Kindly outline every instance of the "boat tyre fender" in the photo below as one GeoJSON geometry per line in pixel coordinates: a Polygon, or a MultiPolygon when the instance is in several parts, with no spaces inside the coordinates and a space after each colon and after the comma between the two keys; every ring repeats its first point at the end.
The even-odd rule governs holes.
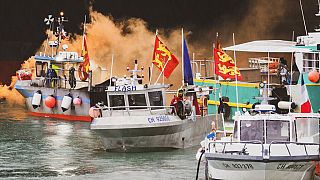
{"type": "Polygon", "coordinates": [[[81,63],[79,66],[78,71],[79,77],[81,81],[85,81],[88,77],[88,74],[85,70],[85,66],[81,63]]]}
{"type": "Polygon", "coordinates": [[[72,66],[69,70],[69,82],[70,88],[74,89],[76,86],[76,81],[75,75],[74,71],[75,73],[75,68],[73,67],[72,66]]]}
{"type": "Polygon", "coordinates": [[[185,119],[184,104],[185,103],[181,100],[180,99],[177,103],[177,114],[181,119],[185,119]]]}

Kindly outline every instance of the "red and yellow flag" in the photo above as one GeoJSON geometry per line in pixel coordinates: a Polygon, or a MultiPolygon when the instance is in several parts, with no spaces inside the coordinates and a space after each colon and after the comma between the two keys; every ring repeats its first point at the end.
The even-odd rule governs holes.
{"type": "Polygon", "coordinates": [[[172,72],[176,67],[179,63],[179,62],[172,52],[165,46],[165,44],[161,42],[157,35],[156,36],[154,49],[152,63],[159,68],[160,71],[163,71],[164,76],[167,78],[169,78],[169,77],[172,72]]]}
{"type": "Polygon", "coordinates": [[[217,47],[215,48],[214,49],[214,54],[215,70],[215,74],[220,76],[224,79],[225,79],[229,78],[234,80],[237,76],[237,80],[242,80],[242,76],[239,69],[235,65],[235,64],[234,60],[221,49],[218,49],[217,47]]]}
{"type": "Polygon", "coordinates": [[[88,51],[86,40],[86,36],[84,36],[83,46],[82,53],[82,57],[84,58],[83,65],[85,69],[86,74],[87,73],[89,72],[90,63],[89,59],[90,60],[89,56],[88,51]]]}

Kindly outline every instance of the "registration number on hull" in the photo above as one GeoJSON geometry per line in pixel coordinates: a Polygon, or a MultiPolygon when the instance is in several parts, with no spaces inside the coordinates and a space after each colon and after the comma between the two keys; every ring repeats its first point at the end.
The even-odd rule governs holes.
{"type": "Polygon", "coordinates": [[[147,119],[148,123],[157,123],[166,122],[170,121],[170,119],[168,115],[158,115],[160,116],[156,116],[148,117],[147,119]]]}

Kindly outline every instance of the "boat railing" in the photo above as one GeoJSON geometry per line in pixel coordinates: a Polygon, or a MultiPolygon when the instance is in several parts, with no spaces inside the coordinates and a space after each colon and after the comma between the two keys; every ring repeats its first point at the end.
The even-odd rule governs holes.
{"type": "Polygon", "coordinates": [[[214,61],[209,59],[204,59],[202,60],[193,60],[191,61],[193,73],[196,74],[196,78],[205,78],[203,79],[209,78],[213,78],[215,75],[212,69],[214,69],[214,61]]]}
{"type": "Polygon", "coordinates": [[[320,155],[320,144],[318,143],[307,143],[299,142],[283,141],[271,141],[270,145],[269,143],[268,151],[269,157],[271,154],[271,146],[277,144],[281,144],[285,145],[286,148],[289,156],[292,156],[292,154],[288,146],[288,144],[294,144],[299,146],[303,146],[304,148],[305,155],[309,155],[307,150],[307,146],[317,146],[319,147],[318,151],[318,155],[320,155]]]}
{"type": "MultiPolygon", "coordinates": [[[[56,88],[73,89],[70,85],[70,77],[65,76],[67,75],[60,76],[58,75],[57,77],[37,76],[36,78],[32,79],[30,85],[33,86],[41,87],[56,88]]],[[[92,78],[90,74],[92,72],[89,72],[89,75],[88,80],[83,81],[76,78],[71,78],[75,83],[87,83],[89,88],[90,84],[90,78],[92,78]]],[[[62,71],[67,71],[67,69],[57,68],[59,69],[52,69],[54,70],[62,71]]]]}
{"type": "Polygon", "coordinates": [[[95,107],[94,109],[97,109],[102,111],[101,115],[103,118],[103,114],[108,115],[106,116],[111,116],[115,113],[116,113],[120,112],[123,116],[124,115],[130,116],[135,115],[139,116],[146,115],[144,112],[148,112],[148,115],[172,115],[172,114],[176,115],[177,113],[176,108],[173,106],[117,106],[113,107],[107,106],[103,106],[99,107],[95,107]]]}
{"type": "MultiPolygon", "coordinates": [[[[219,153],[226,154],[233,154],[244,155],[248,155],[246,151],[246,148],[248,144],[260,144],[261,146],[261,154],[263,157],[263,148],[264,150],[263,142],[258,140],[254,140],[250,141],[217,141],[209,142],[209,144],[208,151],[211,152],[211,147],[214,148],[216,148],[215,144],[222,144],[223,146],[223,148],[221,152],[219,153]],[[243,145],[242,148],[238,148],[242,150],[226,150],[227,143],[228,144],[230,145],[235,144],[239,144],[243,145]]],[[[215,151],[216,153],[219,151],[215,151]]]]}

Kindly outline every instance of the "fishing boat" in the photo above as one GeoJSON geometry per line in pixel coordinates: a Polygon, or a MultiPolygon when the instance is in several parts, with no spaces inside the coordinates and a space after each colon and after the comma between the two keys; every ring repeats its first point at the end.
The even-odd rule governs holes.
{"type": "MultiPolygon", "coordinates": [[[[263,90],[263,96],[261,104],[255,106],[252,111],[243,113],[237,113],[235,117],[233,135],[229,137],[223,137],[219,139],[212,136],[206,138],[201,142],[202,146],[202,153],[198,158],[200,161],[202,155],[205,162],[205,175],[206,179],[255,179],[259,180],[274,179],[313,179],[315,175],[316,162],[320,161],[319,126],[320,115],[315,113],[290,113],[280,114],[275,112],[276,106],[268,104],[269,99],[265,82],[260,85],[263,90]]],[[[281,107],[291,108],[293,102],[282,102],[286,106],[278,105],[281,107]]]]}
{"type": "Polygon", "coordinates": [[[107,102],[104,104],[98,104],[95,108],[91,109],[92,116],[95,116],[90,126],[91,129],[101,136],[104,146],[107,151],[122,151],[126,152],[141,151],[154,151],[181,148],[185,148],[197,145],[204,135],[211,131],[211,124],[215,117],[212,113],[211,115],[206,114],[205,109],[201,109],[201,114],[197,100],[198,93],[202,94],[206,92],[194,86],[184,87],[178,90],[171,102],[171,106],[166,106],[166,97],[173,91],[169,91],[170,85],[162,84],[143,84],[141,78],[136,74],[140,71],[136,60],[134,70],[129,70],[132,74],[129,79],[125,77],[119,78],[113,78],[113,84],[109,85],[106,90],[107,94],[107,102]]]}
{"type": "Polygon", "coordinates": [[[93,72],[90,63],[86,41],[86,37],[84,32],[82,48],[84,53],[80,55],[76,52],[68,51],[68,35],[64,28],[64,24],[68,21],[61,12],[59,17],[56,18],[50,15],[44,21],[49,27],[48,39],[42,48],[43,51],[36,54],[33,59],[35,60],[34,65],[35,69],[20,69],[16,74],[18,79],[14,86],[18,91],[26,100],[26,106],[29,111],[29,114],[36,116],[57,118],[62,119],[76,121],[83,121],[90,122],[91,118],[88,114],[89,108],[98,102],[102,96],[106,93],[102,90],[107,80],[102,80],[100,84],[93,84],[93,78],[100,79],[103,72],[95,73],[94,71],[101,71],[101,68],[97,67],[93,72]]]}
{"type": "MultiPolygon", "coordinates": [[[[292,39],[291,41],[285,40],[257,40],[222,48],[228,54],[237,54],[238,58],[237,61],[241,63],[240,69],[243,79],[237,83],[229,79],[225,80],[216,76],[212,70],[215,64],[214,60],[196,60],[192,61],[194,65],[193,68],[194,73],[199,75],[195,79],[195,84],[202,86],[210,86],[217,87],[219,96],[211,93],[208,108],[209,112],[213,113],[217,112],[217,108],[220,103],[219,98],[223,98],[224,107],[226,120],[231,120],[238,108],[252,108],[252,105],[259,102],[254,97],[259,96],[259,83],[263,81],[268,81],[270,85],[276,88],[280,87],[282,90],[284,86],[287,92],[291,92],[293,101],[299,106],[293,111],[300,112],[300,106],[299,91],[301,86],[300,75],[304,77],[311,103],[313,112],[318,112],[320,108],[320,101],[318,101],[318,95],[320,90],[319,73],[319,64],[320,58],[319,54],[320,48],[320,33],[316,28],[316,32],[306,32],[306,35],[296,37],[296,40],[292,39]],[[236,88],[239,95],[238,103],[236,96],[236,88]]],[[[283,96],[276,96],[273,92],[272,96],[276,97],[278,101],[288,101],[288,99],[283,99],[283,96]]],[[[278,112],[277,103],[275,103],[276,108],[278,112]]]]}
{"type": "Polygon", "coordinates": [[[91,109],[91,114],[94,118],[90,126],[91,130],[96,132],[100,135],[106,151],[122,151],[126,152],[135,151],[153,151],[186,148],[198,145],[199,141],[205,135],[211,131],[211,123],[219,117],[215,114],[207,114],[207,96],[212,89],[206,87],[194,86],[190,61],[185,40],[182,37],[183,56],[182,64],[183,70],[182,80],[183,84],[179,90],[170,90],[171,85],[157,83],[162,74],[167,78],[179,62],[166,46],[161,42],[156,34],[153,62],[161,71],[156,82],[143,84],[142,79],[142,75],[138,75],[142,70],[138,68],[137,60],[133,69],[127,68],[131,74],[127,77],[116,78],[112,77],[112,83],[107,87],[106,92],[107,101],[91,109]],[[166,100],[171,96],[171,101],[166,100]]]}

